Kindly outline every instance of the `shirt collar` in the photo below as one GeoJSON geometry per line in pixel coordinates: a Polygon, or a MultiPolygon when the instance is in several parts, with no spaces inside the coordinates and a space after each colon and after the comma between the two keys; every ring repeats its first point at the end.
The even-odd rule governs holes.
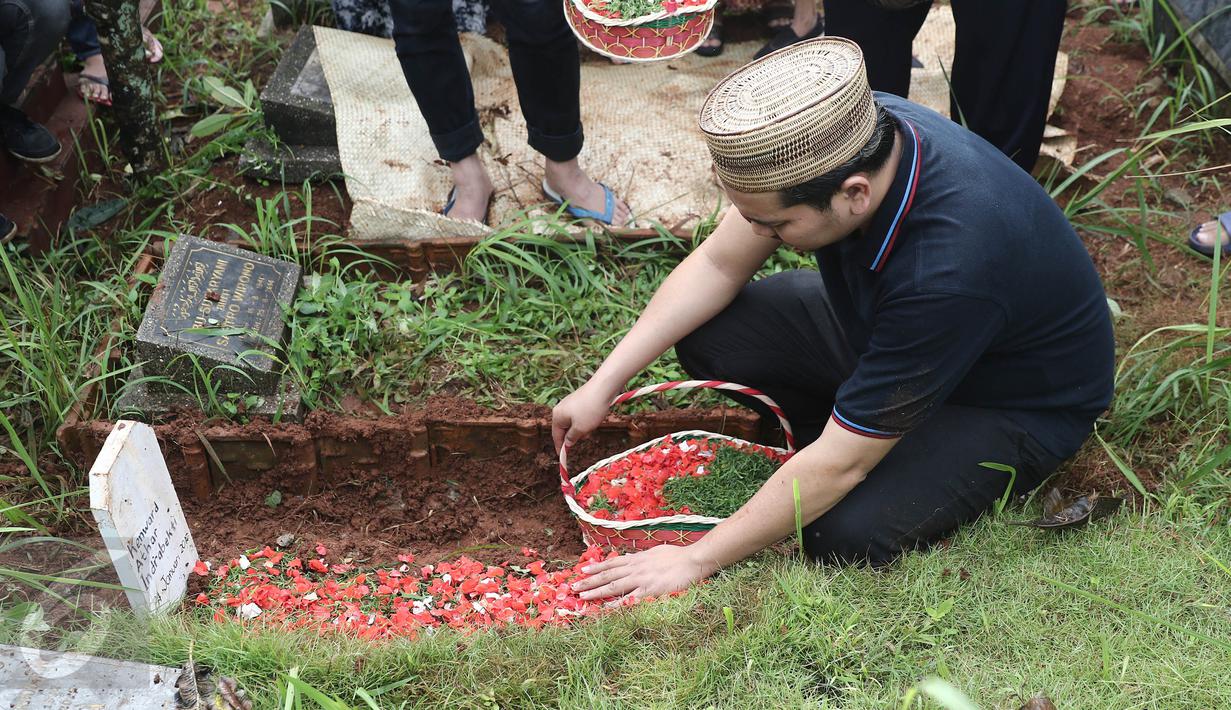
{"type": "Polygon", "coordinates": [[[912,207],[922,170],[921,139],[917,128],[909,121],[899,118],[903,141],[901,157],[892,183],[867,230],[861,234],[852,235],[850,250],[865,267],[875,272],[881,272],[900,237],[904,223],[912,207]]]}

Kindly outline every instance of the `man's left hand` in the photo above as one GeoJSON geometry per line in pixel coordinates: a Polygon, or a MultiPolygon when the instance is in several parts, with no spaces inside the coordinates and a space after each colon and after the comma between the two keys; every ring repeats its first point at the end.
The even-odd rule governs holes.
{"type": "Polygon", "coordinates": [[[698,560],[690,546],[679,546],[664,544],[642,551],[595,563],[582,570],[590,576],[573,584],[572,589],[579,592],[582,599],[589,600],[630,595],[635,598],[648,597],[658,597],[685,589],[693,583],[710,575],[714,570],[698,560]]]}

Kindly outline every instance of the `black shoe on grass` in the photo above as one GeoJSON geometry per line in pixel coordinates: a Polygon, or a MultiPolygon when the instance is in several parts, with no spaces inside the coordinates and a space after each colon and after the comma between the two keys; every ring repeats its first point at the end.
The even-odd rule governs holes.
{"type": "Polygon", "coordinates": [[[17,225],[11,220],[4,215],[0,213],[0,243],[5,243],[12,239],[17,231],[17,225]]]}
{"type": "Polygon", "coordinates": [[[39,163],[50,161],[60,154],[61,144],[47,128],[31,120],[19,109],[8,106],[0,106],[0,128],[5,148],[12,154],[22,160],[39,163]]]}

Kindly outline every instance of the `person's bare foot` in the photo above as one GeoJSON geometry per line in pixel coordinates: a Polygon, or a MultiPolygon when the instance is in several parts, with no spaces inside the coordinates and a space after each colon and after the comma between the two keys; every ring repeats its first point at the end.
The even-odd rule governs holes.
{"type": "Polygon", "coordinates": [[[1212,253],[1215,243],[1218,242],[1225,248],[1231,239],[1226,230],[1223,230],[1218,220],[1212,220],[1202,224],[1198,229],[1193,238],[1197,242],[1208,249],[1212,253]]]}
{"type": "Polygon", "coordinates": [[[447,216],[457,219],[464,219],[485,222],[491,197],[495,188],[477,155],[471,155],[461,161],[450,163],[455,188],[454,203],[447,216]]]}
{"type": "MultiPolygon", "coordinates": [[[[95,54],[82,60],[82,69],[78,83],[78,93],[85,101],[106,105],[111,105],[111,95],[109,85],[109,78],[102,54],[95,54]]],[[[143,41],[146,53],[145,60],[151,64],[161,63],[164,55],[164,49],[161,43],[149,29],[142,27],[143,41]]]]}
{"type": "Polygon", "coordinates": [[[111,100],[110,90],[107,84],[108,78],[105,64],[101,54],[95,54],[83,60],[82,77],[88,77],[78,81],[78,92],[81,97],[88,102],[103,104],[109,104],[111,100]]]}
{"type": "MultiPolygon", "coordinates": [[[[569,202],[574,207],[602,214],[606,207],[606,194],[602,186],[587,175],[580,167],[577,158],[566,162],[546,160],[545,177],[548,186],[555,192],[569,202]]],[[[623,200],[616,196],[611,224],[615,226],[622,226],[627,223],[632,212],[623,200]]]]}
{"type": "MultiPolygon", "coordinates": [[[[790,23],[793,32],[799,37],[805,37],[815,29],[819,21],[819,15],[813,10],[802,16],[798,11],[790,23]]],[[[798,7],[807,7],[803,2],[797,4],[798,7]]]]}

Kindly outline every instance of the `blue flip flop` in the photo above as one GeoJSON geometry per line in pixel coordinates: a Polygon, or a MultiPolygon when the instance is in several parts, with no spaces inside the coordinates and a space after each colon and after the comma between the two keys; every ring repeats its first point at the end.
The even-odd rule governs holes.
{"type": "MultiPolygon", "coordinates": [[[[1197,235],[1202,225],[1198,225],[1191,230],[1188,241],[1190,248],[1208,257],[1213,257],[1214,253],[1214,246],[1205,244],[1197,239],[1197,235]]],[[[1231,234],[1231,211],[1222,213],[1218,216],[1217,220],[1221,227],[1221,230],[1216,230],[1216,243],[1221,243],[1222,233],[1231,234]]],[[[1222,250],[1224,255],[1231,255],[1231,240],[1228,243],[1222,244],[1222,250]]]]}
{"type": "Polygon", "coordinates": [[[591,219],[613,227],[615,204],[615,196],[613,191],[603,183],[597,183],[603,188],[605,196],[604,210],[602,213],[573,206],[566,201],[563,197],[552,190],[545,179],[542,182],[542,188],[545,195],[557,205],[563,205],[567,213],[578,219],[591,219]]]}

